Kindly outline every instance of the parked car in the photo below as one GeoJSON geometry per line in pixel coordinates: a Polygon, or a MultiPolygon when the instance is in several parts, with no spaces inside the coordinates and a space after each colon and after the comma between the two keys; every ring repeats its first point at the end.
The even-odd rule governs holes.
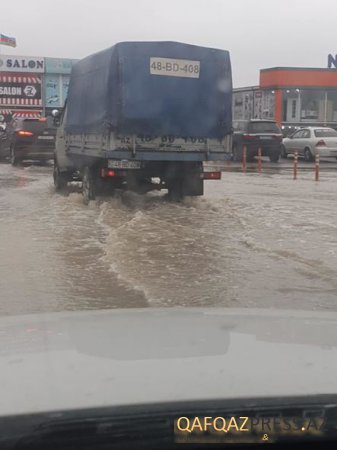
{"type": "Polygon", "coordinates": [[[289,137],[283,139],[281,155],[284,159],[290,154],[294,154],[296,150],[299,156],[303,157],[307,161],[313,161],[313,160],[317,151],[321,157],[337,157],[337,131],[331,128],[325,127],[306,127],[297,131],[289,137]]]}
{"type": "Polygon", "coordinates": [[[280,128],[275,121],[254,119],[254,120],[234,122],[233,146],[232,149],[234,161],[242,161],[244,145],[247,149],[247,161],[252,161],[258,154],[258,149],[261,148],[262,156],[268,156],[272,162],[277,162],[279,159],[281,151],[281,145],[283,136],[280,128]]]}
{"type": "Polygon", "coordinates": [[[52,122],[52,118],[26,119],[14,119],[8,125],[5,131],[1,135],[0,155],[1,159],[9,158],[12,165],[16,165],[22,161],[28,159],[33,160],[44,161],[52,159],[54,150],[55,143],[56,129],[52,122]]]}

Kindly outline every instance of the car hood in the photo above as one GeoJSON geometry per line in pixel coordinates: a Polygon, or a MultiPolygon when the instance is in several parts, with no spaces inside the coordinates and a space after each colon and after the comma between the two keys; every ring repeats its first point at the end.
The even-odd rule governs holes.
{"type": "Polygon", "coordinates": [[[129,309],[45,314],[37,315],[4,317],[0,318],[0,380],[1,392],[0,415],[4,415],[84,408],[180,401],[327,394],[337,393],[337,313],[321,312],[218,309],[129,309]]]}

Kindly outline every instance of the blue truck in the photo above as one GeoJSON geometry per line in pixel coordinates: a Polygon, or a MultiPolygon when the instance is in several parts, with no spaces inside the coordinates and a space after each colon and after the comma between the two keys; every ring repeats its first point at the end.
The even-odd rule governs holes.
{"type": "Polygon", "coordinates": [[[69,181],[82,180],[84,202],[87,203],[101,193],[112,193],[117,189],[127,189],[142,193],[152,190],[168,189],[169,198],[180,199],[185,196],[203,195],[203,184],[205,179],[220,179],[222,173],[207,171],[204,167],[204,161],[221,161],[231,157],[232,137],[232,82],[230,58],[228,51],[174,42],[123,42],[78,61],[72,69],[67,101],[61,115],[57,117],[58,125],[54,163],[54,182],[56,189],[63,189],[69,181]]]}

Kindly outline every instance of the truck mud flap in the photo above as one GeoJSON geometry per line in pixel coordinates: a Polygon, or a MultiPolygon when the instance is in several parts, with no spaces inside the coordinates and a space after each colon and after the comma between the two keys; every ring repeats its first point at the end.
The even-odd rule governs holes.
{"type": "Polygon", "coordinates": [[[166,165],[166,170],[165,177],[169,186],[175,185],[177,189],[179,185],[179,189],[182,196],[203,196],[203,180],[201,176],[202,170],[202,163],[180,162],[171,162],[166,165]]]}
{"type": "Polygon", "coordinates": [[[200,174],[193,174],[185,176],[182,180],[182,192],[183,196],[202,196],[204,193],[204,183],[203,179],[200,178],[200,174]]]}

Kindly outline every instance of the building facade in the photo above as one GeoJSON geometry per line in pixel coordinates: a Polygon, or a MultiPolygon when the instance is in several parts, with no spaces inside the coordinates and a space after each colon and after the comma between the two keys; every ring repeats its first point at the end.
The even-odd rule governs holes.
{"type": "Polygon", "coordinates": [[[72,59],[66,59],[9,55],[0,55],[0,119],[7,121],[14,117],[18,117],[37,118],[51,113],[52,109],[58,108],[62,108],[67,94],[72,65],[77,61],[72,59]]]}
{"type": "Polygon", "coordinates": [[[316,125],[337,128],[337,69],[305,68],[293,68],[275,67],[277,68],[264,69],[260,71],[260,85],[253,87],[234,89],[233,98],[233,114],[234,120],[247,120],[252,118],[273,119],[281,125],[286,134],[302,126],[316,125]]]}
{"type": "MultiPolygon", "coordinates": [[[[315,125],[337,127],[337,69],[277,67],[260,70],[260,79],[259,86],[235,89],[233,93],[233,122],[247,120],[255,118],[276,120],[282,127],[286,135],[301,126],[315,125]]],[[[72,59],[5,55],[0,55],[0,119],[10,120],[11,117],[38,117],[50,114],[53,109],[63,107],[67,95],[71,70],[77,60],[72,59]]]]}
{"type": "Polygon", "coordinates": [[[273,119],[275,112],[275,98],[273,93],[269,90],[263,90],[258,86],[253,86],[251,87],[234,89],[233,96],[233,118],[236,120],[247,120],[255,118],[273,119]]]}

